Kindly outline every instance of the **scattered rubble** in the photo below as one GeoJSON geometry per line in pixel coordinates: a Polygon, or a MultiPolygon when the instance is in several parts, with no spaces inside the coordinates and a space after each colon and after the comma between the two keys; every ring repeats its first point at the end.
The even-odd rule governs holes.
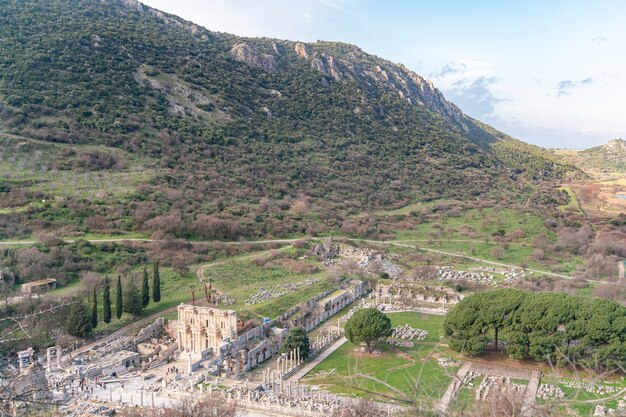
{"type": "Polygon", "coordinates": [[[579,389],[589,393],[597,394],[602,395],[613,393],[620,391],[623,387],[612,386],[577,380],[564,379],[560,379],[559,383],[566,387],[571,388],[579,389]]]}
{"type": "Polygon", "coordinates": [[[392,331],[391,338],[395,339],[414,340],[423,340],[429,335],[428,331],[411,327],[408,323],[407,324],[393,328],[392,331]]]}
{"type": "Polygon", "coordinates": [[[437,281],[453,281],[464,280],[491,286],[496,286],[496,281],[493,275],[482,272],[465,271],[457,270],[450,266],[437,267],[437,281]]]}
{"type": "Polygon", "coordinates": [[[410,341],[402,340],[391,339],[387,339],[386,343],[390,345],[396,346],[400,347],[411,348],[415,346],[414,342],[410,341]]]}
{"type": "Polygon", "coordinates": [[[444,358],[441,357],[437,359],[439,365],[445,367],[457,367],[461,365],[461,361],[450,357],[444,358]]]}
{"type": "Polygon", "coordinates": [[[469,387],[473,387],[474,385],[474,381],[481,376],[483,375],[481,374],[473,371],[469,371],[465,376],[462,382],[462,384],[469,387]]]}
{"type": "Polygon", "coordinates": [[[300,289],[320,282],[320,279],[316,278],[310,278],[303,281],[275,286],[273,289],[266,289],[262,287],[255,293],[249,296],[245,304],[252,305],[262,303],[273,299],[278,298],[291,292],[294,292],[300,289]]]}
{"type": "Polygon", "coordinates": [[[359,353],[364,353],[373,356],[382,356],[383,354],[383,352],[381,350],[377,349],[373,349],[370,351],[367,350],[367,347],[363,346],[353,349],[355,350],[353,351],[359,353]]]}
{"type": "Polygon", "coordinates": [[[232,297],[228,296],[224,294],[222,294],[217,297],[216,301],[216,305],[221,306],[230,306],[235,304],[236,303],[236,299],[232,297]]]}
{"type": "Polygon", "coordinates": [[[478,271],[503,275],[505,277],[504,282],[507,283],[512,283],[519,280],[527,277],[532,274],[528,271],[520,269],[506,269],[491,267],[475,267],[469,269],[472,271],[478,271]]]}
{"type": "Polygon", "coordinates": [[[549,384],[541,384],[537,392],[536,397],[543,399],[557,399],[564,398],[565,394],[561,388],[557,386],[549,384]]]}
{"type": "Polygon", "coordinates": [[[486,401],[491,394],[498,396],[500,396],[506,393],[512,393],[515,395],[523,395],[527,388],[525,385],[513,383],[510,378],[503,376],[488,376],[483,379],[475,392],[475,399],[477,400],[486,401]]]}

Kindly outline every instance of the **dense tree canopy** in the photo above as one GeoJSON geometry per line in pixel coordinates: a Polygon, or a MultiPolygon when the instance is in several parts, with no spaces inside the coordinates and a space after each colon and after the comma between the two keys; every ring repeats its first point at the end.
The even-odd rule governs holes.
{"type": "Polygon", "coordinates": [[[357,345],[365,343],[369,351],[371,351],[372,344],[377,340],[388,335],[391,329],[391,323],[389,318],[377,309],[373,308],[366,308],[357,311],[347,322],[344,329],[347,338],[353,343],[357,345]]]}
{"type": "Polygon", "coordinates": [[[84,337],[91,332],[92,328],[91,322],[91,318],[85,305],[81,301],[77,301],[70,306],[65,325],[67,333],[73,336],[80,337],[84,337]]]}
{"type": "Polygon", "coordinates": [[[509,289],[502,289],[479,293],[466,297],[448,314],[444,323],[445,333],[449,340],[449,346],[456,351],[477,354],[483,352],[491,338],[501,336],[506,342],[506,351],[512,357],[520,359],[532,359],[554,363],[571,363],[598,369],[626,365],[626,308],[607,300],[556,293],[540,293],[509,289]]]}
{"type": "Polygon", "coordinates": [[[309,356],[310,352],[310,342],[305,330],[300,327],[295,327],[290,329],[281,347],[281,353],[286,353],[298,348],[300,348],[300,353],[301,359],[305,359],[309,356]]]}

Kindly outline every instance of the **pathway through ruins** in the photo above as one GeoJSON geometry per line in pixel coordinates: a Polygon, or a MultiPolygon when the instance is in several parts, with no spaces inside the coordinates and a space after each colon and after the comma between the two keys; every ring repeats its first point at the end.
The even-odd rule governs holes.
{"type": "Polygon", "coordinates": [[[522,409],[522,416],[532,417],[534,408],[536,401],[536,397],[537,391],[539,387],[541,376],[541,372],[537,370],[532,372],[525,394],[522,409]]]}
{"type": "Polygon", "coordinates": [[[437,410],[443,413],[446,413],[451,403],[456,397],[464,379],[471,367],[471,363],[465,361],[461,366],[441,399],[437,405],[437,410]]]}
{"type": "Polygon", "coordinates": [[[304,377],[307,374],[316,366],[324,360],[331,354],[344,344],[348,340],[344,335],[332,345],[325,350],[288,379],[290,381],[298,381],[304,377]]]}
{"type": "Polygon", "coordinates": [[[437,406],[437,410],[445,414],[453,402],[462,386],[463,380],[470,371],[486,376],[504,377],[516,379],[524,379],[529,381],[524,394],[522,409],[523,416],[531,417],[536,403],[536,395],[541,379],[541,371],[527,367],[502,365],[488,362],[464,362],[457,373],[439,402],[437,406]]]}

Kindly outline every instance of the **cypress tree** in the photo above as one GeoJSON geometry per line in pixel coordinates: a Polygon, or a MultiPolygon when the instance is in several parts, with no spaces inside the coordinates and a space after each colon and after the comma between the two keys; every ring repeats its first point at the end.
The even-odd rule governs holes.
{"type": "Polygon", "coordinates": [[[76,337],[85,337],[91,330],[91,321],[86,307],[81,301],[77,301],[70,307],[65,325],[67,333],[76,337]]]}
{"type": "Polygon", "coordinates": [[[161,299],[160,282],[159,265],[158,261],[154,264],[153,275],[153,282],[152,295],[153,301],[158,303],[161,299]]]}
{"type": "Polygon", "coordinates": [[[94,288],[93,293],[93,300],[91,318],[91,323],[92,329],[97,327],[98,322],[97,299],[97,295],[96,288],[94,288]]]}
{"type": "Polygon", "coordinates": [[[122,291],[121,277],[122,276],[118,275],[117,286],[116,310],[116,316],[119,320],[121,317],[123,312],[123,308],[122,291]]]}
{"type": "Polygon", "coordinates": [[[112,316],[111,308],[110,291],[110,286],[108,276],[105,279],[103,293],[103,321],[106,323],[110,323],[112,316]]]}
{"type": "Polygon", "coordinates": [[[136,317],[140,315],[143,309],[142,298],[139,290],[135,284],[134,280],[130,279],[125,289],[124,303],[123,307],[125,312],[129,313],[136,317]]]}
{"type": "Polygon", "coordinates": [[[147,270],[145,266],[144,265],[143,272],[143,281],[141,294],[142,300],[142,305],[144,308],[148,305],[150,300],[149,285],[149,278],[147,270]]]}

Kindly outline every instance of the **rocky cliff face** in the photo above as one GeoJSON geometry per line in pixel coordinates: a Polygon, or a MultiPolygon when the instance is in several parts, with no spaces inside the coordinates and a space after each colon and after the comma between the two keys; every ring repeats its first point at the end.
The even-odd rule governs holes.
{"type": "MultiPolygon", "coordinates": [[[[355,46],[342,44],[336,49],[333,44],[323,42],[311,44],[296,42],[284,49],[294,54],[300,59],[310,62],[310,68],[318,72],[323,76],[338,82],[357,82],[376,85],[380,88],[398,95],[402,99],[414,106],[422,106],[444,117],[458,126],[465,132],[469,130],[468,126],[471,122],[456,105],[447,101],[441,92],[434,86],[432,82],[417,74],[402,65],[393,63],[365,53],[355,46]]],[[[288,56],[280,56],[276,42],[272,41],[271,48],[276,54],[262,53],[258,48],[247,43],[238,43],[229,51],[232,57],[253,67],[262,69],[269,72],[276,72],[289,66],[288,61],[288,56]]]]}
{"type": "Polygon", "coordinates": [[[262,69],[269,72],[278,72],[279,68],[277,59],[274,55],[261,53],[258,49],[245,43],[237,43],[229,52],[232,57],[239,62],[243,62],[250,66],[262,69]]]}

